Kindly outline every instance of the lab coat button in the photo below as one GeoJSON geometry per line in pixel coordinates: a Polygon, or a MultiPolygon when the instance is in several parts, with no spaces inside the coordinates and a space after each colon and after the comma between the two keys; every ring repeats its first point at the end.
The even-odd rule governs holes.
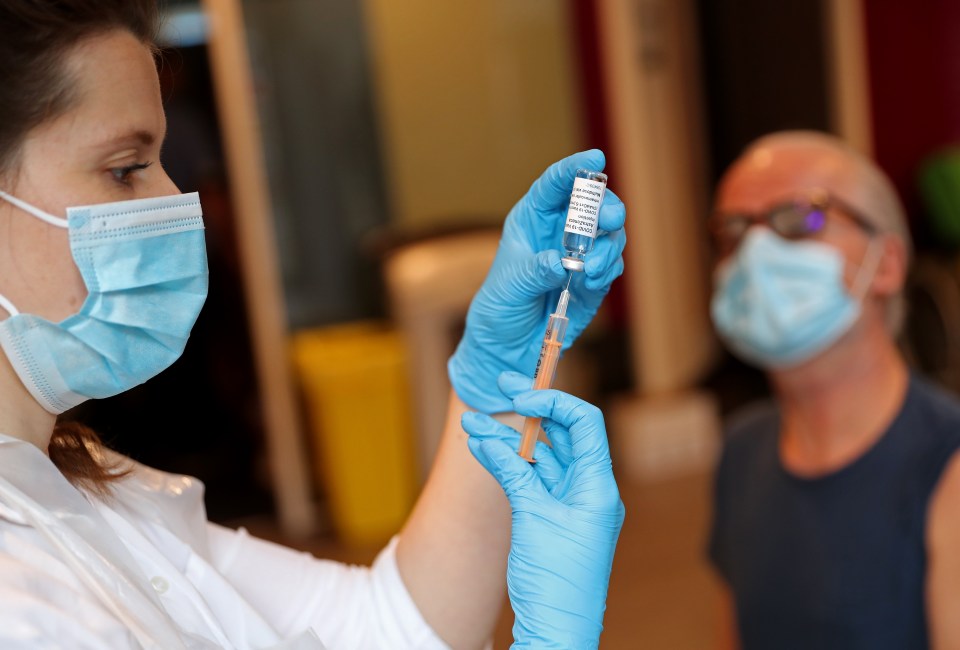
{"type": "Polygon", "coordinates": [[[166,592],[169,588],[169,584],[163,577],[156,576],[151,579],[151,584],[157,593],[162,594],[166,592]]]}

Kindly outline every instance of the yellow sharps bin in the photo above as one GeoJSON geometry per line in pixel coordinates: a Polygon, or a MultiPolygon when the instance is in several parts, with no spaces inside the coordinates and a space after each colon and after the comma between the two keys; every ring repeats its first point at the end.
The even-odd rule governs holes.
{"type": "Polygon", "coordinates": [[[312,436],[315,478],[326,497],[335,534],[347,544],[362,546],[381,544],[398,531],[412,508],[418,489],[416,476],[412,409],[407,371],[406,351],[400,336],[389,324],[377,321],[363,321],[339,325],[303,330],[294,334],[291,341],[292,355],[312,436]]]}

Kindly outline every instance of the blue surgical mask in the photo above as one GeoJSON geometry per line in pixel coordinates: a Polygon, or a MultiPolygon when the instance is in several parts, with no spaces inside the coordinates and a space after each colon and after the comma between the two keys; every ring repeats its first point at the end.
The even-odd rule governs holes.
{"type": "Polygon", "coordinates": [[[715,289],[711,305],[711,315],[719,336],[732,351],[746,361],[765,369],[782,369],[803,363],[830,347],[851,329],[860,316],[862,299],[876,270],[882,250],[880,239],[872,239],[851,291],[847,291],[843,280],[844,258],[834,247],[815,241],[788,241],[765,228],[754,227],[746,236],[733,256],[718,268],[715,278],[715,289]]]}
{"type": "Polygon", "coordinates": [[[79,312],[57,323],[22,312],[0,295],[0,304],[12,315],[0,323],[0,345],[27,389],[46,410],[56,415],[89,399],[113,396],[145,382],[171,365],[182,353],[207,295],[208,273],[201,205],[195,193],[68,208],[66,219],[56,217],[1,191],[0,197],[53,226],[68,228],[71,251],[89,293],[79,312]]]}

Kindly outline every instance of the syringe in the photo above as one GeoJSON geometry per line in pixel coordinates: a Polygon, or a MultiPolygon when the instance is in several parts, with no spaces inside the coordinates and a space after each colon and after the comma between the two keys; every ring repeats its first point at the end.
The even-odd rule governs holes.
{"type": "MultiPolygon", "coordinates": [[[[569,289],[571,273],[567,285],[561,293],[555,312],[549,318],[543,343],[534,374],[533,389],[537,390],[550,388],[553,382],[562,347],[568,320],[565,314],[570,296],[569,289]]],[[[526,417],[524,424],[518,454],[529,462],[535,462],[533,451],[540,432],[541,417],[526,417]]]]}

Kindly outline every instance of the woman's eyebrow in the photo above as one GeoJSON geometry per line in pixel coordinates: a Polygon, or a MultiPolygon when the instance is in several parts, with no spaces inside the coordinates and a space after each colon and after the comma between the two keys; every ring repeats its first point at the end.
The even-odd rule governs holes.
{"type": "Polygon", "coordinates": [[[97,142],[92,148],[98,150],[104,150],[121,146],[133,145],[148,146],[152,145],[156,140],[156,136],[151,132],[147,130],[132,130],[134,131],[119,132],[97,142]]]}

